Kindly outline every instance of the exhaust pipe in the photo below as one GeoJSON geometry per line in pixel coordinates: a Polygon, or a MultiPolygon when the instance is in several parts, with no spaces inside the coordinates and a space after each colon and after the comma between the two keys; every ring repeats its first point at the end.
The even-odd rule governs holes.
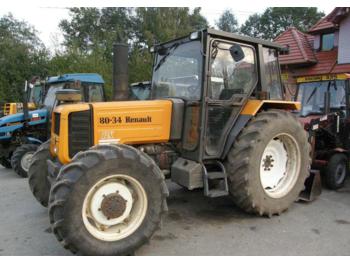
{"type": "Polygon", "coordinates": [[[113,45],[113,81],[112,100],[127,100],[129,96],[128,77],[128,45],[121,43],[117,43],[113,45]]]}

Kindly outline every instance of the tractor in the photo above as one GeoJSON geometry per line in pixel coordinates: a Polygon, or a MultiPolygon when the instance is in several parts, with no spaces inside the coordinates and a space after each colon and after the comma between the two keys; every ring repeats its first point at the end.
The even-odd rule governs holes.
{"type": "MultiPolygon", "coordinates": [[[[28,109],[30,110],[34,110],[43,103],[42,98],[43,98],[41,94],[44,92],[43,87],[44,89],[44,85],[39,81],[35,81],[37,80],[35,79],[31,87],[27,93],[28,97],[27,99],[28,103],[28,109]]],[[[18,113],[22,113],[23,111],[23,103],[20,103],[13,102],[9,103],[5,103],[3,106],[3,113],[1,117],[18,113]]]]}
{"type": "Polygon", "coordinates": [[[346,74],[340,74],[330,77],[323,77],[324,79],[318,79],[313,78],[309,79],[304,77],[298,79],[297,100],[301,102],[302,108],[299,114],[299,118],[302,123],[309,134],[312,146],[312,169],[320,171],[322,182],[330,189],[338,189],[343,187],[345,180],[349,174],[349,161],[350,139],[349,133],[350,127],[350,75],[346,74]]]}
{"type": "MultiPolygon", "coordinates": [[[[65,92],[74,92],[79,89],[82,93],[81,100],[87,102],[95,102],[104,101],[105,99],[103,86],[104,82],[100,75],[94,74],[67,74],[55,77],[50,77],[44,85],[45,87],[39,90],[38,99],[44,102],[35,110],[28,111],[28,102],[24,100],[22,112],[5,116],[0,119],[0,156],[1,164],[8,169],[12,167],[17,174],[22,177],[27,177],[27,174],[33,153],[35,152],[41,143],[47,140],[50,134],[50,129],[51,125],[50,120],[51,112],[58,102],[55,97],[57,91],[65,90],[65,92]]],[[[24,96],[28,99],[28,94],[32,94],[37,85],[27,86],[24,96]]]]}
{"type": "Polygon", "coordinates": [[[128,101],[127,79],[125,67],[129,63],[124,59],[119,59],[119,81],[113,92],[120,94],[117,101],[101,103],[81,103],[58,106],[53,111],[50,142],[34,155],[29,173],[46,179],[51,186],[48,203],[52,231],[63,246],[74,253],[90,255],[120,255],[131,254],[150,239],[160,225],[162,216],[167,210],[167,197],[169,193],[165,180],[169,179],[190,190],[202,190],[205,197],[216,198],[231,195],[234,203],[247,212],[268,217],[281,214],[297,199],[309,174],[310,158],[310,147],[307,134],[297,117],[290,112],[300,109],[300,103],[293,101],[285,101],[278,60],[278,53],[283,47],[276,43],[211,29],[204,29],[180,38],[156,45],[150,49],[154,56],[151,86],[151,99],[143,101],[128,101]]]}

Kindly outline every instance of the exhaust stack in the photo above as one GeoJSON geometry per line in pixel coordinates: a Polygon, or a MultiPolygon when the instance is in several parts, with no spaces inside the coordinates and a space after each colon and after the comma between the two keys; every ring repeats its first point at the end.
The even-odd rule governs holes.
{"type": "Polygon", "coordinates": [[[113,45],[113,81],[112,100],[127,100],[129,96],[128,77],[128,45],[121,43],[117,43],[113,45]]]}

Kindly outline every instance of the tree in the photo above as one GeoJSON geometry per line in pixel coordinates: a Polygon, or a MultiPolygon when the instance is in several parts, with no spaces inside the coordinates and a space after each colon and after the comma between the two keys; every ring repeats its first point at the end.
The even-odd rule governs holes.
{"type": "Polygon", "coordinates": [[[0,98],[0,102],[19,101],[22,99],[22,93],[25,80],[30,80],[31,77],[36,76],[46,77],[48,69],[48,52],[37,36],[36,30],[31,26],[22,21],[16,20],[11,14],[0,17],[0,98]]]}
{"type": "Polygon", "coordinates": [[[277,37],[278,35],[292,26],[298,29],[303,32],[305,32],[320,19],[324,16],[324,12],[319,12],[316,7],[272,7],[265,10],[263,14],[255,14],[251,15],[245,23],[241,27],[241,32],[246,35],[256,37],[260,37],[266,39],[271,40],[277,37]]]}
{"type": "Polygon", "coordinates": [[[239,31],[238,24],[238,22],[234,14],[229,10],[225,10],[220,17],[216,24],[219,29],[227,32],[236,33],[239,31]]]}
{"type": "Polygon", "coordinates": [[[113,43],[118,42],[128,42],[130,46],[129,55],[129,82],[145,81],[151,79],[152,56],[149,52],[149,47],[156,42],[162,42],[185,35],[193,31],[207,27],[207,21],[200,13],[201,8],[195,8],[191,13],[189,8],[134,8],[70,8],[70,14],[71,18],[61,21],[60,26],[64,36],[64,44],[66,48],[65,52],[59,52],[53,58],[50,64],[52,73],[67,70],[71,71],[94,70],[102,75],[106,82],[107,94],[111,94],[112,62],[112,53],[113,43]]]}
{"type": "Polygon", "coordinates": [[[152,57],[148,50],[152,45],[187,35],[191,32],[205,28],[208,26],[208,21],[200,14],[201,8],[195,8],[191,14],[189,8],[142,8],[144,7],[135,9],[134,28],[136,36],[130,57],[130,78],[134,81],[140,81],[149,80],[151,76],[152,57]]]}

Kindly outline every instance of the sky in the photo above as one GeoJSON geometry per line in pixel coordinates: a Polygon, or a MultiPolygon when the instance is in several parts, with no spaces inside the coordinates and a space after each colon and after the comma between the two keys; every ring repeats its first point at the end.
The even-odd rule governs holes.
{"type": "MultiPolygon", "coordinates": [[[[63,39],[62,34],[58,26],[59,22],[63,19],[69,19],[69,10],[65,7],[54,7],[52,4],[49,8],[43,4],[42,5],[34,6],[33,5],[24,7],[20,5],[8,6],[2,6],[0,10],[0,17],[11,12],[16,19],[24,20],[35,27],[39,34],[38,35],[45,45],[52,50],[59,46],[63,39]]],[[[215,21],[217,21],[224,10],[229,9],[234,13],[239,23],[240,24],[244,23],[249,16],[254,13],[262,13],[267,6],[259,5],[241,5],[237,7],[227,4],[225,5],[218,5],[219,7],[211,5],[203,5],[202,7],[201,14],[205,16],[211,26],[215,26],[215,21]]],[[[327,14],[334,8],[319,1],[318,6],[319,10],[327,14]]]]}

